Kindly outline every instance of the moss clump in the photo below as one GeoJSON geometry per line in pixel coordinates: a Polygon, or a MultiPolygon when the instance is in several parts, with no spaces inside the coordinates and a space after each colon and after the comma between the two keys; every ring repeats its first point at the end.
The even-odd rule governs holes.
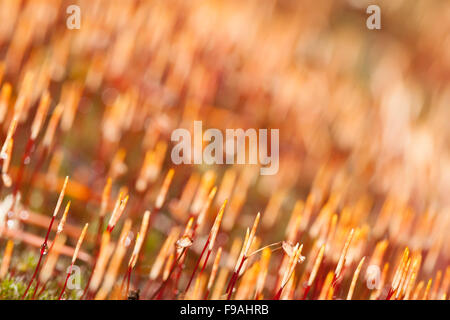
{"type": "MultiPolygon", "coordinates": [[[[16,265],[17,267],[13,273],[8,273],[4,278],[0,280],[0,300],[21,300],[24,293],[29,282],[29,280],[37,265],[38,255],[32,252],[27,252],[13,258],[12,264],[16,265]]],[[[58,298],[58,288],[57,281],[50,281],[42,293],[34,299],[43,300],[53,300],[58,298]]],[[[36,281],[34,281],[25,298],[27,300],[32,299],[36,285],[36,281]]],[[[41,292],[42,286],[39,286],[37,293],[41,292]]]]}
{"type": "MultiPolygon", "coordinates": [[[[3,300],[13,300],[20,299],[24,292],[26,288],[26,284],[19,280],[15,278],[6,277],[5,279],[1,280],[0,285],[0,299],[3,300]]],[[[31,294],[34,291],[30,290],[31,294]]]]}
{"type": "MultiPolygon", "coordinates": [[[[23,277],[9,277],[9,276],[4,279],[0,281],[0,300],[17,300],[21,299],[24,292],[28,283],[24,279],[23,277]]],[[[45,289],[39,297],[39,300],[53,300],[57,298],[55,291],[50,289],[45,289]]],[[[30,289],[25,298],[27,300],[31,299],[33,295],[35,287],[35,284],[33,284],[30,289]]]]}
{"type": "Polygon", "coordinates": [[[17,267],[18,272],[28,273],[29,272],[34,270],[37,264],[38,259],[38,255],[35,254],[31,252],[24,253],[26,254],[21,255],[18,262],[17,267]]]}
{"type": "MultiPolygon", "coordinates": [[[[28,283],[23,276],[13,277],[8,276],[1,280],[0,281],[0,300],[20,300],[25,290],[28,283]]],[[[53,283],[49,283],[46,287],[44,291],[37,297],[34,299],[41,300],[55,300],[58,298],[57,291],[57,286],[53,283]]],[[[31,300],[35,289],[35,282],[30,288],[24,300],[31,300]]],[[[39,293],[42,287],[38,287],[38,291],[39,293]]],[[[73,298],[71,294],[71,298],[73,298]]]]}

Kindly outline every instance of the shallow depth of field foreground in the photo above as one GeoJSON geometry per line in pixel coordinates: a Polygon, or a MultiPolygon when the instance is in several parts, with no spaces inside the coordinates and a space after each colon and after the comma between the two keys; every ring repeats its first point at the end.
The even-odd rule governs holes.
{"type": "Polygon", "coordinates": [[[368,27],[367,1],[221,0],[99,1],[83,0],[0,0],[0,299],[46,300],[51,299],[174,299],[419,300],[448,300],[450,280],[450,1],[375,1],[380,8],[381,29],[368,27]],[[182,163],[173,160],[177,144],[172,135],[178,128],[190,134],[192,150],[181,155],[182,163]],[[241,129],[248,137],[231,152],[226,129],[241,129]],[[223,148],[213,148],[207,129],[221,133],[223,148]],[[261,174],[271,154],[277,166],[270,175],[261,174]],[[267,144],[261,143],[260,132],[267,132],[267,144]],[[201,120],[202,132],[193,129],[201,120]],[[269,139],[278,130],[279,140],[269,139]]]}

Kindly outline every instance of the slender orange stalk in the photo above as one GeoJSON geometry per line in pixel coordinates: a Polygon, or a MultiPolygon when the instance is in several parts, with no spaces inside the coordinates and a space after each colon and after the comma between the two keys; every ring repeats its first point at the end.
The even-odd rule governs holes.
{"type": "Polygon", "coordinates": [[[116,224],[123,213],[129,198],[128,194],[125,198],[122,198],[122,192],[121,192],[118,197],[116,201],[116,203],[107,226],[107,231],[111,234],[116,224]]]}
{"type": "Polygon", "coordinates": [[[351,300],[353,295],[353,294],[356,284],[359,274],[364,263],[366,257],[363,257],[359,263],[354,273],[349,290],[348,294],[347,295],[347,300],[351,300]]]}
{"type": "Polygon", "coordinates": [[[342,270],[345,263],[346,256],[351,242],[353,238],[354,233],[354,229],[351,229],[349,234],[347,238],[340,256],[337,266],[335,270],[333,279],[332,284],[333,282],[333,287],[335,287],[336,283],[339,279],[341,275],[342,270]]]}
{"type": "Polygon", "coordinates": [[[207,285],[207,290],[203,299],[206,300],[207,300],[211,289],[214,283],[219,266],[219,264],[222,252],[222,247],[219,247],[218,251],[217,251],[216,255],[210,275],[207,285]]]}
{"type": "Polygon", "coordinates": [[[229,285],[227,289],[228,294],[227,299],[228,301],[230,299],[233,292],[234,286],[238,278],[241,274],[241,270],[245,263],[248,256],[248,252],[250,248],[253,243],[258,225],[260,220],[260,213],[258,212],[253,224],[250,234],[247,229],[246,235],[242,249],[239,257],[236,264],[235,271],[230,281],[229,285]]]}
{"type": "Polygon", "coordinates": [[[329,292],[331,291],[333,278],[334,274],[332,271],[328,272],[328,273],[324,282],[320,293],[318,299],[321,300],[327,299],[328,295],[329,292]]]}
{"type": "Polygon", "coordinates": [[[14,140],[12,137],[9,141],[6,151],[6,156],[3,160],[3,164],[1,172],[2,174],[2,179],[3,183],[6,187],[10,187],[12,185],[12,181],[10,176],[8,173],[8,171],[12,155],[12,151],[14,142],[14,140]]]}
{"type": "Polygon", "coordinates": [[[155,209],[158,210],[163,206],[168,191],[173,178],[175,172],[174,169],[170,169],[167,174],[164,180],[163,184],[157,197],[155,203],[155,209]]]}
{"type": "Polygon", "coordinates": [[[307,287],[305,288],[303,296],[303,300],[305,300],[312,285],[315,279],[320,266],[322,261],[325,249],[325,245],[322,245],[319,251],[315,261],[311,272],[307,283],[307,287]]]}
{"type": "Polygon", "coordinates": [[[2,262],[0,268],[0,279],[3,279],[6,275],[8,271],[10,263],[14,245],[14,243],[12,240],[8,240],[6,246],[3,256],[2,262]]]}
{"type": "Polygon", "coordinates": [[[432,281],[432,279],[430,278],[427,283],[427,285],[424,293],[422,297],[422,300],[428,300],[431,287],[432,281]]]}
{"type": "MultiPolygon", "coordinates": [[[[224,212],[227,203],[226,199],[220,208],[204,246],[201,253],[199,258],[197,261],[187,285],[185,289],[185,293],[188,291],[197,270],[200,262],[206,249],[208,249],[208,253],[203,265],[202,271],[206,265],[208,259],[213,247],[220,227],[224,212]]],[[[215,194],[215,190],[211,193],[215,194]]]]}
{"type": "Polygon", "coordinates": [[[133,251],[128,264],[128,268],[126,276],[123,279],[120,292],[122,292],[123,285],[126,278],[127,283],[126,291],[124,292],[129,293],[129,286],[131,275],[131,273],[137,262],[148,228],[149,221],[150,215],[150,211],[147,210],[144,214],[140,229],[136,237],[135,244],[133,251]]]}
{"type": "Polygon", "coordinates": [[[285,252],[290,256],[290,258],[288,264],[288,266],[284,273],[280,288],[274,298],[274,300],[279,300],[281,296],[281,294],[284,288],[292,276],[294,272],[296,266],[299,261],[303,261],[301,254],[303,248],[303,244],[301,245],[300,246],[298,242],[292,249],[292,251],[289,255],[289,252],[285,252]]]}

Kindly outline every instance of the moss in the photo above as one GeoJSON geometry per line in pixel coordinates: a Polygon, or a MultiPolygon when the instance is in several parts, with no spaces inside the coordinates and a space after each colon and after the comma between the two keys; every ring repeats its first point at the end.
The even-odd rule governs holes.
{"type": "MultiPolygon", "coordinates": [[[[17,266],[15,270],[14,275],[8,274],[5,278],[0,280],[0,300],[17,300],[21,299],[25,291],[31,276],[35,269],[38,259],[38,254],[31,252],[26,252],[13,259],[13,264],[17,266]]],[[[54,300],[58,298],[60,288],[57,279],[54,279],[47,283],[45,288],[36,300],[54,300]]],[[[31,299],[34,293],[36,285],[36,281],[34,281],[25,298],[27,300],[31,299]]],[[[69,291],[67,294],[69,299],[78,299],[77,294],[77,290],[73,290],[73,292],[69,291]]],[[[43,288],[40,285],[38,292],[43,288]]]]}
{"type": "Polygon", "coordinates": [[[7,277],[1,281],[0,284],[0,299],[5,300],[13,300],[20,299],[20,298],[25,290],[26,286],[24,283],[13,278],[7,277]]]}
{"type": "Polygon", "coordinates": [[[37,264],[38,259],[38,255],[32,252],[29,252],[22,256],[21,256],[18,262],[17,268],[19,272],[23,272],[27,273],[32,270],[34,270],[37,264]]]}
{"type": "MultiPolygon", "coordinates": [[[[23,277],[11,277],[7,276],[7,277],[0,281],[0,300],[17,300],[21,299],[23,294],[26,290],[27,282],[25,282],[23,277]]],[[[56,291],[47,289],[46,288],[39,298],[41,300],[53,300],[57,298],[56,291]]],[[[31,299],[35,288],[35,284],[33,284],[27,294],[25,299],[31,299]]]]}

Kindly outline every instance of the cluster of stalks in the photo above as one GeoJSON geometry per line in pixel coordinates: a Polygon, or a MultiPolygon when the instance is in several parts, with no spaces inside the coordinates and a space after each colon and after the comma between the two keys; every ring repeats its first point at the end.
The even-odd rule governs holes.
{"type": "Polygon", "coordinates": [[[205,3],[178,1],[79,1],[82,16],[80,30],[66,28],[66,1],[49,0],[0,1],[0,161],[2,178],[0,188],[0,281],[8,279],[24,283],[18,299],[42,299],[48,291],[54,299],[365,299],[377,300],[448,299],[450,280],[450,204],[448,200],[450,164],[448,109],[450,87],[443,81],[450,72],[448,57],[430,48],[442,38],[434,16],[444,9],[427,3],[419,11],[429,13],[420,19],[423,33],[406,30],[395,35],[414,33],[413,44],[407,36],[398,43],[390,37],[398,7],[386,9],[386,26],[374,36],[370,49],[365,48],[367,32],[356,7],[349,4],[269,1],[262,6],[259,1],[213,1],[205,3]],[[171,160],[171,132],[179,127],[193,131],[193,120],[202,120],[206,128],[280,128],[280,167],[276,176],[259,176],[260,165],[174,165],[171,160]],[[32,253],[38,261],[29,269],[18,268],[24,253],[32,253]],[[338,24],[342,15],[349,19],[345,25],[338,24]],[[359,67],[371,76],[362,77],[359,67]],[[371,66],[360,65],[366,58],[371,66]],[[335,21],[332,29],[326,21],[335,21]]]}

